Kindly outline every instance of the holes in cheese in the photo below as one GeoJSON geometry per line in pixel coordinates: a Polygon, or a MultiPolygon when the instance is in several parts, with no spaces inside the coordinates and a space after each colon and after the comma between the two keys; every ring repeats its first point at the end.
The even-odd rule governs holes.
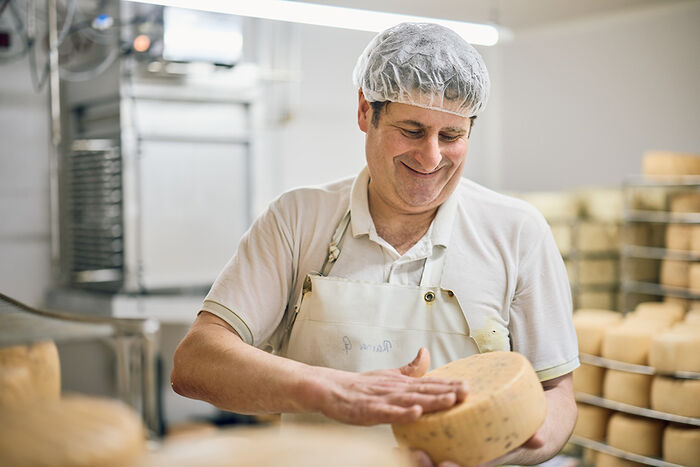
{"type": "Polygon", "coordinates": [[[612,415],[609,422],[607,437],[608,445],[621,449],[628,452],[650,457],[660,457],[661,453],[661,445],[662,435],[665,424],[663,421],[633,416],[617,412],[612,415]]]}
{"type": "Polygon", "coordinates": [[[133,461],[143,455],[145,448],[145,436],[140,417],[130,408],[118,401],[84,396],[69,396],[57,401],[39,401],[30,405],[3,408],[0,412],[0,465],[7,466],[45,465],[58,466],[111,466],[132,465],[133,461]]]}
{"type": "Polygon", "coordinates": [[[658,411],[690,417],[700,417],[700,380],[687,380],[656,376],[653,380],[651,388],[651,408],[658,411]]]}
{"type": "Polygon", "coordinates": [[[665,460],[671,463],[693,467],[700,467],[700,428],[673,424],[669,424],[664,431],[662,448],[664,461],[665,460]]]}
{"type": "Polygon", "coordinates": [[[425,414],[413,423],[392,425],[394,435],[400,444],[425,451],[435,463],[453,461],[465,467],[479,464],[496,458],[521,445],[531,437],[543,423],[546,413],[546,403],[544,393],[536,374],[528,360],[519,353],[499,351],[475,355],[455,361],[429,372],[426,376],[466,381],[468,385],[468,395],[462,403],[450,409],[441,412],[425,414]]]}

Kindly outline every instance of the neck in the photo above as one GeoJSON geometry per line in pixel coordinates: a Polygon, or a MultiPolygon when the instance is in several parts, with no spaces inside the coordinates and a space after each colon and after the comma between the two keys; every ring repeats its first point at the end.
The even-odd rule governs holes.
{"type": "Polygon", "coordinates": [[[407,251],[421,239],[429,229],[431,223],[437,212],[437,208],[433,208],[425,211],[417,212],[404,212],[398,211],[381,200],[379,196],[368,190],[369,210],[376,229],[379,236],[395,248],[399,254],[403,255],[407,251]]]}

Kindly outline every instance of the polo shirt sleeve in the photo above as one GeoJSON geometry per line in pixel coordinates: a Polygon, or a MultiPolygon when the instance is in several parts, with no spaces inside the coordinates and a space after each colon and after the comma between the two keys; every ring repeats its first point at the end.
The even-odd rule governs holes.
{"type": "Polygon", "coordinates": [[[579,366],[577,340],[572,320],[572,306],[571,291],[564,263],[548,225],[542,218],[541,225],[536,229],[537,233],[524,234],[520,241],[522,254],[519,263],[516,287],[510,308],[509,328],[512,342],[512,349],[526,356],[533,365],[541,381],[549,380],[569,373],[579,366]]]}
{"type": "Polygon", "coordinates": [[[293,236],[283,214],[285,210],[285,200],[279,197],[253,224],[240,241],[237,250],[219,275],[205,298],[201,310],[209,312],[221,318],[233,327],[246,343],[257,346],[263,345],[279,325],[284,315],[293,278],[293,236]]]}

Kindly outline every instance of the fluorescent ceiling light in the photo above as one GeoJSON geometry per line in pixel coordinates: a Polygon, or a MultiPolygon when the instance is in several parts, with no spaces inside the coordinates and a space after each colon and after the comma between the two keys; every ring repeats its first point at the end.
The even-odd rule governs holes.
{"type": "Polygon", "coordinates": [[[378,32],[402,22],[430,22],[440,24],[454,30],[470,43],[489,46],[494,45],[499,41],[499,30],[491,25],[456,21],[375,11],[282,0],[252,0],[248,1],[218,0],[129,0],[138,3],[143,3],[238,15],[242,16],[298,23],[333,27],[374,32],[378,32]]]}

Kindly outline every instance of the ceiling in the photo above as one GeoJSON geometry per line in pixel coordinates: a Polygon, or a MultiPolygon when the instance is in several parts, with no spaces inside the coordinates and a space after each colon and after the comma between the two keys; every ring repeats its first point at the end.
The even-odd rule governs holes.
{"type": "Polygon", "coordinates": [[[629,12],[650,7],[699,0],[488,0],[314,0],[302,0],[309,3],[313,3],[383,11],[413,15],[474,22],[491,22],[518,32],[560,23],[619,13],[629,12]]]}

